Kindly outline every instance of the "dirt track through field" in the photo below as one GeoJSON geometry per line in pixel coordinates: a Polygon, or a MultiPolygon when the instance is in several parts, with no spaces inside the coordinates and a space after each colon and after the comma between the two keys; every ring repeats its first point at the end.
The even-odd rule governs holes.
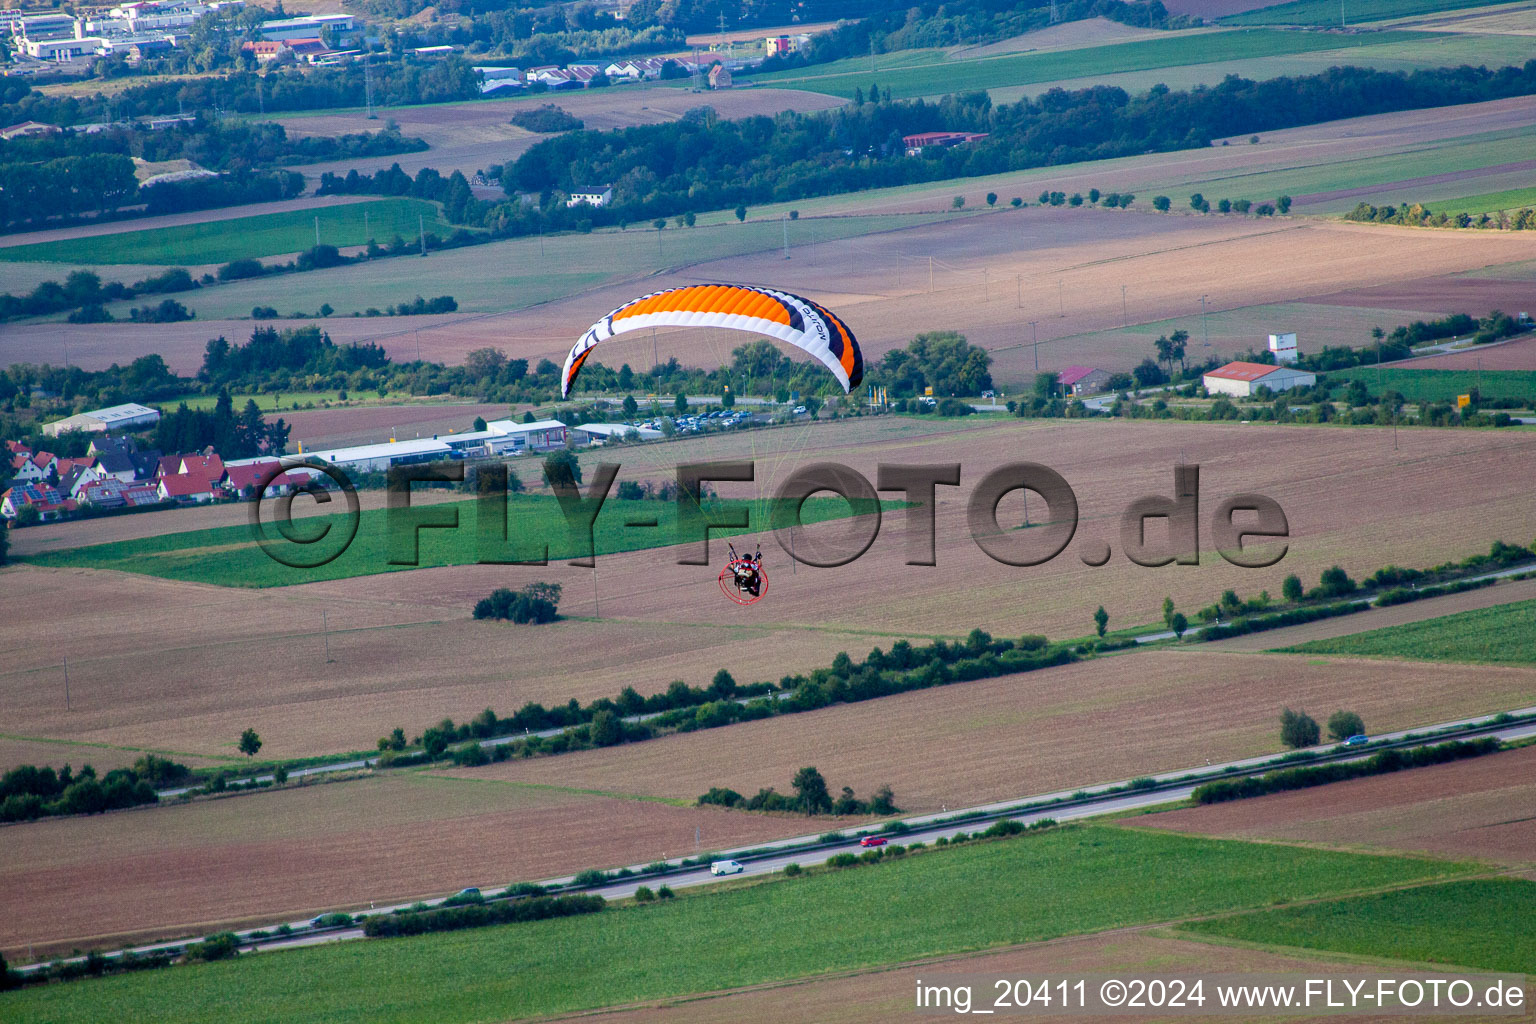
{"type": "Polygon", "coordinates": [[[1419,851],[1455,858],[1481,858],[1515,866],[1536,866],[1536,746],[1474,759],[1216,805],[1166,812],[1137,819],[1136,825],[1248,839],[1306,841],[1337,845],[1419,851]]]}

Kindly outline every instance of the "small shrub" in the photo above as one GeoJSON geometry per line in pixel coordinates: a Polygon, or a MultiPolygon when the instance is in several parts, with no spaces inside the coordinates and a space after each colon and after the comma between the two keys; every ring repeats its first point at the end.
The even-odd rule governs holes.
{"type": "Polygon", "coordinates": [[[644,903],[655,901],[656,897],[655,892],[647,886],[643,885],[637,888],[634,895],[635,902],[644,903]]]}
{"type": "Polygon", "coordinates": [[[790,862],[784,866],[783,871],[784,875],[791,877],[800,876],[803,872],[802,866],[795,862],[790,862]]]}

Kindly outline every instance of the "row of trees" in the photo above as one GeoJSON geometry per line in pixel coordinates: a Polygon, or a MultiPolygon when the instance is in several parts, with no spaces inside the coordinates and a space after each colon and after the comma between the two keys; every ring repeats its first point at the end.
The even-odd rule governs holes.
{"type": "Polygon", "coordinates": [[[540,624],[555,621],[558,617],[558,605],[562,589],[560,584],[540,583],[530,584],[516,591],[506,588],[499,588],[475,604],[472,617],[479,620],[494,619],[522,624],[540,624]]]}
{"type": "Polygon", "coordinates": [[[1452,215],[1445,212],[1435,213],[1421,203],[1417,202],[1401,206],[1385,205],[1378,207],[1362,201],[1356,208],[1345,215],[1345,219],[1352,221],[1417,226],[1514,230],[1536,230],[1536,209],[1528,207],[1512,211],[1486,212],[1474,215],[1464,211],[1452,215]]]}
{"type": "Polygon", "coordinates": [[[792,781],[793,797],[779,793],[771,787],[764,787],[749,799],[729,788],[713,787],[696,801],[700,805],[711,805],[757,811],[794,811],[810,816],[821,814],[846,815],[864,814],[887,815],[901,813],[894,801],[894,795],[889,785],[880,787],[869,800],[859,800],[851,787],[843,786],[839,796],[834,798],[824,777],[814,766],[799,769],[792,781]]]}
{"type": "Polygon", "coordinates": [[[1220,780],[1203,784],[1194,790],[1191,798],[1202,805],[1293,790],[1413,768],[1440,764],[1493,753],[1503,748],[1499,739],[1490,737],[1469,741],[1458,741],[1403,750],[1395,749],[1384,750],[1363,760],[1281,770],[1236,780],[1220,780]]]}
{"type": "Polygon", "coordinates": [[[58,773],[48,766],[23,765],[9,771],[0,780],[0,822],[30,821],[45,816],[94,813],[158,802],[155,789],[185,781],[190,771],[184,766],[153,755],[144,755],[131,767],[113,769],[100,778],[93,767],[87,764],[76,773],[67,764],[58,773]]]}
{"type": "Polygon", "coordinates": [[[248,398],[241,412],[235,413],[230,393],[221,389],[213,410],[191,409],[183,402],[175,410],[164,413],[154,428],[154,446],[163,452],[195,452],[211,446],[223,459],[240,459],[266,455],[280,455],[285,451],[291,429],[281,417],[268,422],[254,400],[248,398]]]}

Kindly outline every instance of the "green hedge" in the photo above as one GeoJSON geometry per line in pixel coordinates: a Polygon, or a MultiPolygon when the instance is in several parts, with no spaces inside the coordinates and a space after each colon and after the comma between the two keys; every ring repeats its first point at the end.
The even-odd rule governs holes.
{"type": "Polygon", "coordinates": [[[1351,614],[1369,609],[1372,605],[1364,600],[1318,607],[1302,608],[1206,627],[1193,638],[1198,642],[1207,642],[1351,614]]]}
{"type": "Polygon", "coordinates": [[[363,926],[364,934],[369,938],[414,935],[508,923],[531,921],[599,912],[605,907],[606,901],[598,895],[573,895],[557,897],[541,897],[488,904],[476,904],[423,911],[407,911],[389,915],[377,915],[366,918],[363,926]]]}
{"type": "Polygon", "coordinates": [[[1470,741],[1455,741],[1443,744],[1409,749],[1391,749],[1382,751],[1367,759],[1304,768],[1286,769],[1241,779],[1212,781],[1197,787],[1191,796],[1197,804],[1210,804],[1317,786],[1340,781],[1449,762],[1496,752],[1502,748],[1501,740],[1489,737],[1470,741]]]}

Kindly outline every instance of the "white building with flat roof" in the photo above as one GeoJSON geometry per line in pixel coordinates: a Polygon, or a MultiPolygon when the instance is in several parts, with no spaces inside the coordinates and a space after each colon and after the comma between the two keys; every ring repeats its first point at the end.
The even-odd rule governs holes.
{"type": "Polygon", "coordinates": [[[267,21],[262,23],[259,29],[264,39],[278,41],[291,39],[318,38],[322,28],[330,28],[335,31],[348,32],[354,28],[353,16],[344,14],[336,15],[321,15],[299,18],[267,21]]]}
{"type": "Polygon", "coordinates": [[[121,430],[134,431],[155,425],[162,418],[159,410],[134,403],[130,403],[82,413],[45,424],[42,429],[46,436],[57,436],[61,433],[73,431],[102,432],[121,430]]]}

